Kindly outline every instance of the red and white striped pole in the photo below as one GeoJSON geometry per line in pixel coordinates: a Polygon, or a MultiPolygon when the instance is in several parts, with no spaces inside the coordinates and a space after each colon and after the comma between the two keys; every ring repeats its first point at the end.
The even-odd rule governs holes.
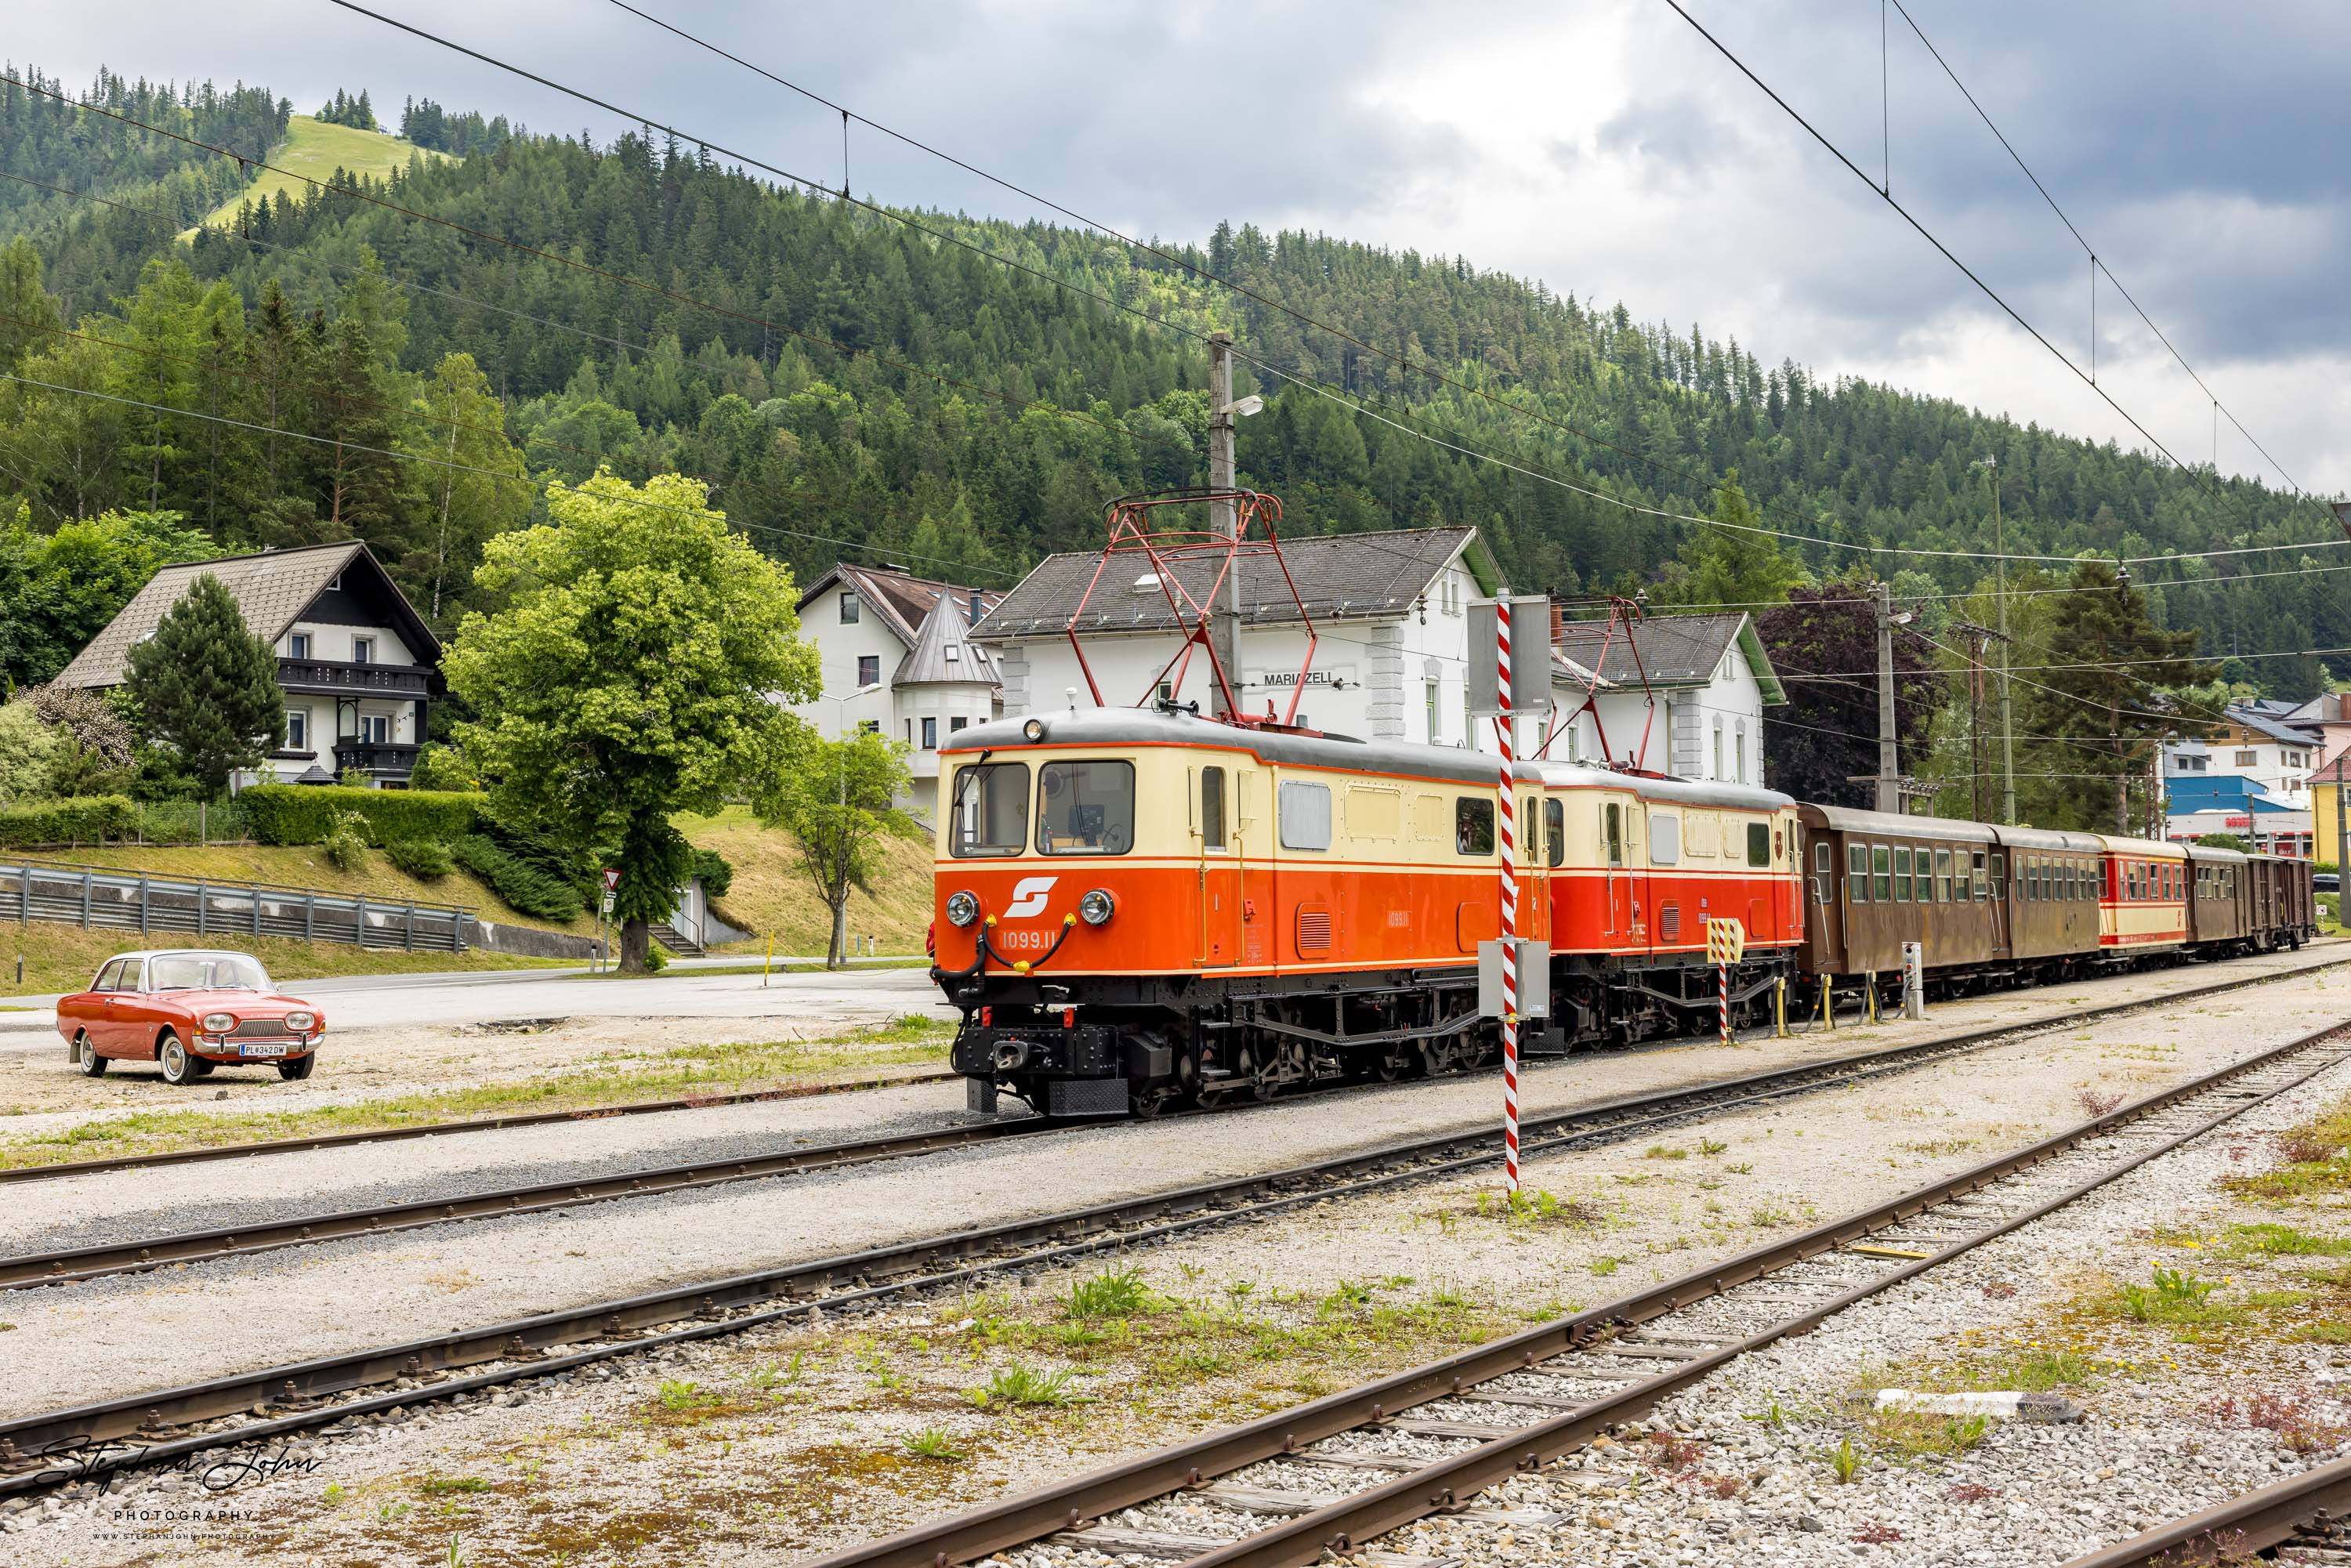
{"type": "Polygon", "coordinates": [[[1507,1191],[1513,1196],[1520,1191],[1518,1078],[1519,1071],[1519,1017],[1517,1009],[1516,934],[1518,913],[1518,887],[1515,873],[1515,716],[1511,704],[1511,648],[1509,598],[1498,595],[1497,615],[1500,758],[1498,779],[1503,1049],[1505,1166],[1507,1191]]]}
{"type": "Polygon", "coordinates": [[[1718,961],[1719,1039],[1725,1048],[1731,1044],[1731,1030],[1729,998],[1729,966],[1727,962],[1718,961]]]}

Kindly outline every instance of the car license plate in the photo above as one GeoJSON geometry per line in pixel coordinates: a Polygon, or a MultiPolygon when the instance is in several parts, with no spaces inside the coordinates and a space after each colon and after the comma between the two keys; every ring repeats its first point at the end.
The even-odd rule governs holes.
{"type": "Polygon", "coordinates": [[[287,1046],[284,1041],[246,1041],[239,1044],[239,1054],[243,1057],[280,1057],[286,1053],[287,1046]]]}

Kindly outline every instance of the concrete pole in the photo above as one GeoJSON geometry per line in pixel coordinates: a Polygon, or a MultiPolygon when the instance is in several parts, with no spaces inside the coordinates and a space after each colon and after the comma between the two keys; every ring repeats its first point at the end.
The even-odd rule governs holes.
{"type": "Polygon", "coordinates": [[[2013,762],[2013,718],[2009,664],[2010,660],[2009,624],[2005,579],[2004,542],[1995,456],[1985,459],[1994,503],[1998,629],[2001,634],[2000,716],[2002,779],[2002,824],[2012,825],[2017,821],[2013,762]]]}
{"type": "Polygon", "coordinates": [[[1876,795],[1876,810],[1890,814],[1901,811],[1893,654],[1893,617],[1889,584],[1880,581],[1873,589],[1876,623],[1878,674],[1878,765],[1876,795]]]}
{"type": "MultiPolygon", "coordinates": [[[[1233,412],[1231,335],[1218,330],[1209,336],[1211,356],[1208,432],[1208,483],[1213,491],[1228,491],[1235,487],[1235,416],[1233,412]]],[[[1242,676],[1238,660],[1238,620],[1241,605],[1240,562],[1235,559],[1228,579],[1228,592],[1220,602],[1211,607],[1210,646],[1232,687],[1236,702],[1244,701],[1241,692],[1242,676]]],[[[1220,538],[1234,539],[1238,530],[1237,508],[1229,499],[1212,502],[1212,527],[1220,538]]],[[[1213,711],[1226,717],[1221,689],[1212,692],[1213,711]]]]}

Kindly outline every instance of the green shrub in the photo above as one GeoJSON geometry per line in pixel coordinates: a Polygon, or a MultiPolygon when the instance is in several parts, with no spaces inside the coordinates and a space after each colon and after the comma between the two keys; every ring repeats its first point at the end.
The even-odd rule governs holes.
{"type": "Polygon", "coordinates": [[[333,830],[325,840],[323,846],[327,858],[337,869],[347,872],[360,871],[366,866],[368,847],[364,831],[364,821],[355,811],[339,812],[333,830]]]}
{"type": "Polygon", "coordinates": [[[672,961],[672,956],[658,942],[649,943],[645,959],[645,967],[648,972],[658,973],[666,968],[672,961]]]}
{"type": "Polygon", "coordinates": [[[459,750],[450,746],[434,745],[422,748],[413,768],[409,787],[413,790],[467,793],[477,791],[478,786],[472,765],[459,750]]]}
{"type": "Polygon", "coordinates": [[[262,785],[244,791],[238,799],[249,814],[254,836],[261,842],[278,845],[323,844],[335,831],[340,813],[356,813],[366,842],[378,847],[419,838],[449,841],[474,831],[483,810],[484,797],[476,793],[420,790],[379,790],[330,786],[262,785]]]}
{"type": "Polygon", "coordinates": [[[696,849],[692,852],[691,875],[699,879],[706,895],[712,898],[723,898],[731,887],[734,868],[723,855],[714,851],[696,849]]]}
{"type": "Polygon", "coordinates": [[[125,796],[109,795],[49,800],[0,809],[0,848],[29,848],[37,846],[94,844],[131,837],[138,824],[138,806],[125,796]]]}
{"type": "Polygon", "coordinates": [[[565,923],[578,916],[584,905],[578,885],[517,855],[485,833],[475,832],[457,837],[450,846],[455,862],[485,882],[507,906],[528,917],[565,923]]]}
{"type": "Polygon", "coordinates": [[[386,856],[397,869],[427,882],[437,881],[448,875],[455,866],[450,845],[441,841],[427,839],[399,840],[386,846],[386,856]]]}

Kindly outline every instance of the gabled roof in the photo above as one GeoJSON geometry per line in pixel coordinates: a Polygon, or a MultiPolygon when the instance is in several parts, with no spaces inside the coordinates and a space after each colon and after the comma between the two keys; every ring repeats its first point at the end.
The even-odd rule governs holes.
{"type": "MultiPolygon", "coordinates": [[[[1499,571],[1474,527],[1284,538],[1281,557],[1309,614],[1316,619],[1401,616],[1410,611],[1441,573],[1459,558],[1486,593],[1500,588],[1499,571]]],[[[1042,560],[990,613],[974,633],[982,642],[1062,632],[1095,576],[1102,551],[1058,553],[1042,560]]],[[[1121,552],[1102,573],[1078,631],[1104,632],[1173,631],[1177,624],[1160,589],[1144,580],[1151,568],[1141,552],[1121,552]]],[[[1259,558],[1243,563],[1241,621],[1246,626],[1296,622],[1300,606],[1271,561],[1259,558]]],[[[1207,595],[1222,560],[1198,557],[1171,566],[1180,584],[1197,600],[1207,595]]]]}
{"type": "Polygon", "coordinates": [[[86,688],[119,685],[126,677],[130,649],[153,632],[163,617],[204,575],[218,580],[237,603],[252,633],[275,644],[337,578],[352,570],[371,575],[391,608],[391,622],[422,665],[436,665],[441,644],[364,544],[351,541],[167,566],[160,570],[57,676],[60,683],[86,688]]]}
{"type": "Polygon", "coordinates": [[[920,628],[942,595],[952,597],[967,615],[972,595],[978,595],[983,614],[1004,598],[1004,592],[916,578],[901,569],[864,567],[843,562],[831,569],[802,591],[798,603],[802,613],[816,598],[833,588],[847,588],[855,591],[862,603],[874,609],[883,623],[911,649],[917,641],[920,628]]]}
{"type": "Polygon", "coordinates": [[[952,597],[942,595],[923,621],[915,642],[890,678],[892,686],[929,684],[965,684],[992,686],[998,684],[987,662],[969,642],[964,611],[952,597]]]}
{"type": "Polygon", "coordinates": [[[2351,748],[2346,748],[2308,776],[2306,782],[2313,785],[2340,785],[2351,780],[2351,748]]]}
{"type": "Polygon", "coordinates": [[[1749,614],[1741,612],[1654,616],[1637,622],[1628,638],[1622,625],[1611,639],[1607,621],[1568,622],[1554,629],[1554,647],[1562,656],[1585,668],[1598,668],[1604,678],[1618,686],[1684,687],[1706,685],[1734,643],[1761,688],[1766,706],[1782,705],[1788,700],[1749,614]]]}

